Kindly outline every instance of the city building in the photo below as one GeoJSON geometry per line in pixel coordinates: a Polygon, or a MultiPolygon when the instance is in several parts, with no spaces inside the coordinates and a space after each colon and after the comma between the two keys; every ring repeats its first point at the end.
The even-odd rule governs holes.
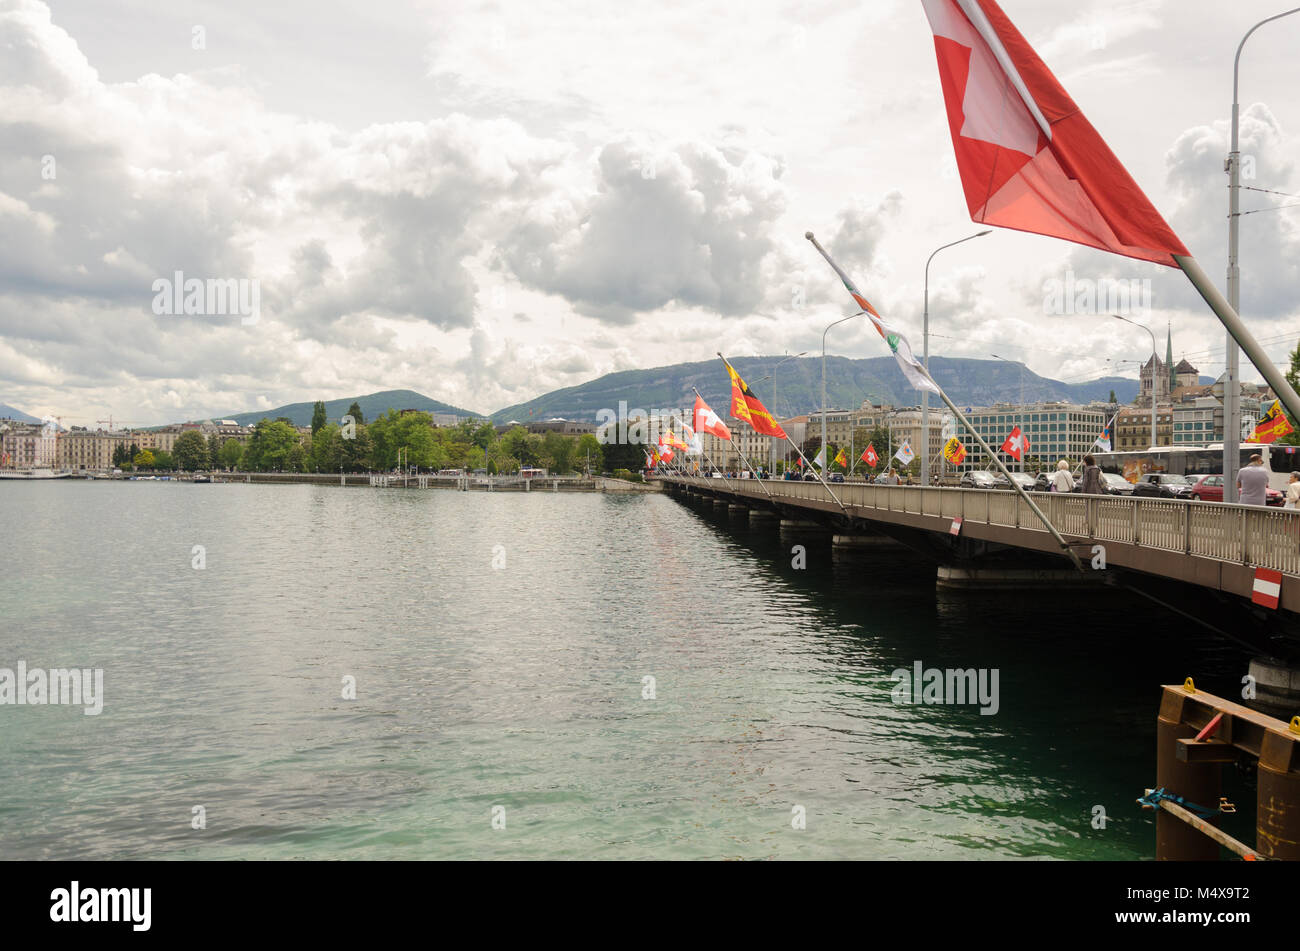
{"type": "Polygon", "coordinates": [[[17,422],[7,420],[0,422],[0,468],[11,469],[55,468],[57,464],[58,436],[57,427],[51,424],[17,422]]]}
{"type": "MultiPolygon", "coordinates": [[[[1151,448],[1151,409],[1149,404],[1145,407],[1137,405],[1122,408],[1117,415],[1113,432],[1112,447],[1115,451],[1129,451],[1151,448]]],[[[1157,446],[1168,446],[1173,444],[1173,409],[1171,405],[1165,404],[1156,407],[1157,446]]]]}
{"type": "MultiPolygon", "coordinates": [[[[1007,453],[998,453],[1008,468],[1022,468],[1024,458],[1035,457],[1044,469],[1053,466],[1058,459],[1064,458],[1075,464],[1086,453],[1094,449],[1098,437],[1110,418],[1111,408],[1106,404],[1073,404],[1061,402],[1045,402],[1021,406],[1003,404],[977,409],[965,415],[988,445],[997,452],[1013,429],[1019,427],[1028,440],[1030,446],[1019,464],[1007,453]]],[[[959,431],[957,435],[967,449],[966,461],[957,469],[961,472],[987,468],[991,463],[967,432],[959,431]]]]}

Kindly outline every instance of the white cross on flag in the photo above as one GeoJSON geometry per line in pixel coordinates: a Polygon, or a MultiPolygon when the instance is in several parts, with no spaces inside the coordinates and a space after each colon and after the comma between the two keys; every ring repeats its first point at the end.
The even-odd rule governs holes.
{"type": "Polygon", "coordinates": [[[905,440],[895,455],[904,467],[910,464],[916,456],[910,446],[910,440],[905,440]]]}
{"type": "Polygon", "coordinates": [[[1001,451],[1010,454],[1015,460],[1020,461],[1024,452],[1029,449],[1029,440],[1017,425],[1009,434],[1001,447],[1001,451]]]}

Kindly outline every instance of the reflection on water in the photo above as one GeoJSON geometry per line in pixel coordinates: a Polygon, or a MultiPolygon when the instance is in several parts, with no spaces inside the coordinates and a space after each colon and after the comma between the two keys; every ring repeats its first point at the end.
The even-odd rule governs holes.
{"type": "Polygon", "coordinates": [[[1241,653],[1123,595],[935,592],[932,567],[896,551],[833,558],[828,544],[805,540],[808,566],[798,571],[778,533],[686,507],[667,498],[152,483],[3,485],[0,506],[10,543],[0,548],[0,665],[104,667],[106,703],[98,718],[63,707],[0,707],[0,853],[6,857],[363,858],[526,857],[567,858],[1146,858],[1152,853],[1153,820],[1132,802],[1153,779],[1157,686],[1189,676],[1229,693],[1247,662],[1241,653]],[[892,670],[925,667],[998,669],[999,713],[982,717],[977,707],[892,703],[892,670]],[[1096,804],[1112,818],[1103,831],[1090,826],[1096,804]],[[193,545],[205,546],[206,569],[191,568],[193,545]],[[191,829],[192,807],[202,805],[208,828],[191,829]],[[356,700],[343,699],[344,677],[355,677],[356,700]],[[492,828],[493,806],[504,807],[505,829],[492,828]],[[802,806],[807,828],[792,829],[793,808],[802,806]]]}

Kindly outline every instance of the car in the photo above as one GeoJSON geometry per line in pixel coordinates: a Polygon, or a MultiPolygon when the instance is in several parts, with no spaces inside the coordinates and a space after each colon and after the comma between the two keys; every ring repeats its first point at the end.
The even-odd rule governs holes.
{"type": "Polygon", "coordinates": [[[844,474],[840,473],[834,473],[829,476],[829,481],[833,483],[845,483],[845,478],[844,474]]]}
{"type": "Polygon", "coordinates": [[[997,487],[997,481],[993,473],[981,470],[964,473],[958,484],[960,488],[987,489],[993,489],[997,487]]]}
{"type": "MultiPolygon", "coordinates": [[[[1040,492],[1054,492],[1052,480],[1056,470],[1050,472],[1041,472],[1037,474],[1034,480],[1033,490],[1040,492]]],[[[1081,475],[1077,473],[1072,473],[1073,485],[1070,492],[1081,492],[1081,475]]]]}
{"type": "Polygon", "coordinates": [[[818,481],[817,477],[814,473],[810,472],[803,475],[803,481],[818,481]]]}
{"type": "Polygon", "coordinates": [[[1186,476],[1170,473],[1148,472],[1133,486],[1132,497],[1139,498],[1190,499],[1193,484],[1186,476]]]}
{"type": "Polygon", "coordinates": [[[1102,473],[1101,478],[1102,484],[1107,494],[1122,495],[1132,495],[1134,488],[1133,484],[1117,473],[1102,473]]]}
{"type": "MultiPolygon", "coordinates": [[[[1034,489],[1035,483],[1034,477],[1022,472],[1012,472],[1011,477],[1024,491],[1030,491],[1034,489]]],[[[995,477],[995,488],[1010,491],[1012,490],[1012,486],[1004,474],[998,473],[995,477]]]]}
{"type": "MultiPolygon", "coordinates": [[[[1201,476],[1194,484],[1190,492],[1191,498],[1198,501],[1222,502],[1224,495],[1224,477],[1220,474],[1201,476]]],[[[1285,494],[1273,488],[1266,488],[1266,505],[1279,507],[1285,505],[1285,494]]]]}

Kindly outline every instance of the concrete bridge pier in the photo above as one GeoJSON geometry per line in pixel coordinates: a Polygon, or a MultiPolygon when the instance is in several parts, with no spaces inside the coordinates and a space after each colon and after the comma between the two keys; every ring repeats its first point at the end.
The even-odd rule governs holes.
{"type": "Polygon", "coordinates": [[[714,499],[712,503],[715,514],[721,513],[725,514],[727,512],[729,504],[726,500],[714,499]]]}
{"type": "Polygon", "coordinates": [[[1269,657],[1261,657],[1250,660],[1248,674],[1254,679],[1255,695],[1254,699],[1246,698],[1245,704],[1270,716],[1289,722],[1291,718],[1300,714],[1300,663],[1269,657]]]}
{"type": "Polygon", "coordinates": [[[728,503],[728,511],[729,515],[734,518],[747,518],[750,509],[745,505],[733,503],[728,503]]]}
{"type": "Polygon", "coordinates": [[[874,534],[855,534],[849,535],[835,534],[832,538],[832,549],[837,554],[847,554],[855,552],[866,552],[904,548],[901,544],[894,539],[887,536],[874,534]]]}
{"type": "Polygon", "coordinates": [[[943,589],[978,589],[982,590],[1075,587],[1083,587],[1102,584],[1104,572],[1087,572],[1082,574],[1070,568],[1057,569],[1004,566],[982,566],[978,567],[941,565],[937,568],[936,585],[943,589]]]}
{"type": "Polygon", "coordinates": [[[748,520],[750,528],[768,528],[777,524],[779,520],[778,516],[774,513],[765,509],[755,508],[751,508],[748,514],[748,520]]]}
{"type": "Polygon", "coordinates": [[[832,534],[829,529],[814,521],[782,518],[779,524],[779,532],[782,539],[806,539],[821,540],[826,538],[832,534]]]}

